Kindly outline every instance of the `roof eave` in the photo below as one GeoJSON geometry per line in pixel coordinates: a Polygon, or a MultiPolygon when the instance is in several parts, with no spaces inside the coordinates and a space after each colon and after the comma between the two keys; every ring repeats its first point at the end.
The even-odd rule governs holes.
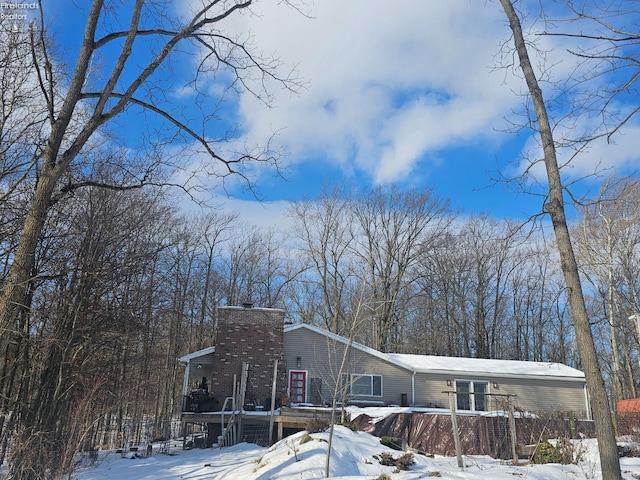
{"type": "Polygon", "coordinates": [[[457,370],[416,369],[411,369],[419,374],[436,374],[463,377],[483,377],[513,379],[515,378],[520,379],[557,380],[569,381],[582,383],[586,383],[586,377],[555,375],[553,374],[545,375],[509,373],[485,372],[468,372],[457,370]]]}
{"type": "Polygon", "coordinates": [[[186,365],[190,360],[214,353],[215,351],[215,346],[211,346],[204,349],[199,350],[195,352],[190,353],[178,358],[178,362],[183,365],[186,365]]]}

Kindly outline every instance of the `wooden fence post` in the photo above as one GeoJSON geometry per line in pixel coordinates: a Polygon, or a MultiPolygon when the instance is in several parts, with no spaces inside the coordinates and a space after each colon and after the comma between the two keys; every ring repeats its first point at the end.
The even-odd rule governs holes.
{"type": "Polygon", "coordinates": [[[269,427],[269,446],[272,446],[273,428],[274,424],[275,404],[276,389],[277,375],[278,363],[278,359],[275,359],[274,361],[273,384],[272,382],[271,402],[270,420],[269,427]]]}
{"type": "Polygon", "coordinates": [[[449,403],[451,415],[452,426],[457,459],[458,467],[463,469],[464,465],[463,464],[461,448],[460,439],[457,421],[456,410],[456,392],[449,392],[449,403]]]}
{"type": "Polygon", "coordinates": [[[515,421],[514,412],[514,408],[511,394],[507,397],[508,403],[508,414],[510,431],[512,452],[513,464],[516,465],[518,464],[517,439],[516,425],[515,421]]]}

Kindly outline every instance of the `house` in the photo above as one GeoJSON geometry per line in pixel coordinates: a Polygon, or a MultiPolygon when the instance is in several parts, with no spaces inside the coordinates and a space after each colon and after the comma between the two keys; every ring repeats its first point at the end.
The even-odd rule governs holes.
{"type": "Polygon", "coordinates": [[[245,381],[243,395],[245,406],[252,410],[269,410],[272,405],[330,405],[335,395],[337,401],[366,406],[391,405],[442,408],[449,408],[453,401],[456,409],[474,412],[504,410],[507,402],[524,411],[565,411],[583,419],[591,419],[585,375],[580,371],[559,363],[457,358],[423,355],[383,353],[312,325],[304,324],[284,324],[284,310],[257,308],[245,303],[242,307],[219,307],[216,345],[181,357],[179,362],[186,367],[183,389],[183,421],[206,421],[191,414],[221,410],[224,402],[233,397],[241,378],[245,381]],[[247,370],[242,372],[244,362],[247,370]]]}
{"type": "Polygon", "coordinates": [[[505,410],[506,402],[510,399],[518,409],[529,411],[566,411],[584,419],[591,419],[585,376],[583,372],[559,363],[459,358],[423,355],[383,353],[306,323],[284,326],[284,357],[287,367],[289,400],[293,403],[330,403],[335,391],[345,392],[344,398],[337,398],[358,405],[391,405],[450,408],[449,395],[455,395],[455,407],[459,410],[480,411],[505,410]]]}

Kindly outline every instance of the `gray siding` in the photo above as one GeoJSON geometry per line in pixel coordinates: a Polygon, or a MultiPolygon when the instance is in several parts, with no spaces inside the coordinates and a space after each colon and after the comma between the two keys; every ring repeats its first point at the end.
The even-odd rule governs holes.
{"type": "Polygon", "coordinates": [[[588,413],[585,395],[584,382],[574,380],[543,378],[511,378],[484,376],[431,374],[424,373],[416,374],[415,386],[416,390],[415,405],[449,408],[448,392],[454,390],[455,384],[448,386],[446,380],[460,380],[485,381],[489,383],[489,390],[492,409],[501,409],[501,403],[506,399],[506,395],[514,395],[514,403],[517,409],[535,412],[540,410],[553,411],[571,411],[582,417],[586,418],[588,413]]]}
{"type": "MultiPolygon", "coordinates": [[[[297,329],[285,332],[284,353],[287,370],[297,370],[297,357],[301,361],[299,370],[307,371],[307,399],[311,399],[312,393],[309,389],[313,378],[320,379],[322,390],[321,394],[323,402],[331,403],[336,380],[339,378],[340,368],[343,359],[345,345],[332,339],[313,331],[305,329],[297,329]]],[[[386,404],[400,404],[402,393],[406,393],[411,402],[411,373],[395,365],[351,347],[346,357],[343,373],[382,375],[382,397],[374,396],[363,396],[351,397],[351,400],[382,402],[386,404]]]]}
{"type": "MultiPolygon", "coordinates": [[[[558,411],[570,411],[583,418],[589,418],[584,389],[585,382],[581,380],[548,377],[534,377],[530,378],[436,373],[417,373],[413,379],[415,390],[412,390],[412,371],[353,347],[346,357],[343,373],[382,375],[382,397],[358,396],[350,399],[397,404],[401,403],[402,394],[406,394],[409,402],[416,406],[449,408],[448,392],[455,389],[455,380],[485,381],[489,383],[490,409],[502,409],[507,395],[513,395],[515,405],[518,409],[535,412],[539,410],[558,411]],[[448,379],[453,384],[447,385],[448,379]]],[[[284,354],[287,370],[305,370],[307,374],[307,401],[317,402],[319,398],[326,403],[331,402],[336,380],[339,376],[345,345],[316,331],[305,328],[298,328],[284,332],[284,354]],[[299,356],[301,364],[299,369],[296,363],[299,356]]]]}

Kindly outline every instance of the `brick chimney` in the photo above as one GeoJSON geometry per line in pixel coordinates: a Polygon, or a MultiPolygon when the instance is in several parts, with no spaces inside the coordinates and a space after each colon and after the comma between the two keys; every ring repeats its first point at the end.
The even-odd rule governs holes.
{"type": "Polygon", "coordinates": [[[243,306],[217,307],[218,319],[211,391],[222,401],[233,394],[233,375],[240,382],[243,361],[249,363],[249,372],[245,397],[247,402],[253,402],[257,405],[269,405],[271,394],[274,360],[278,358],[277,402],[286,391],[286,369],[284,364],[283,331],[285,311],[278,309],[258,308],[247,302],[243,306]]]}

